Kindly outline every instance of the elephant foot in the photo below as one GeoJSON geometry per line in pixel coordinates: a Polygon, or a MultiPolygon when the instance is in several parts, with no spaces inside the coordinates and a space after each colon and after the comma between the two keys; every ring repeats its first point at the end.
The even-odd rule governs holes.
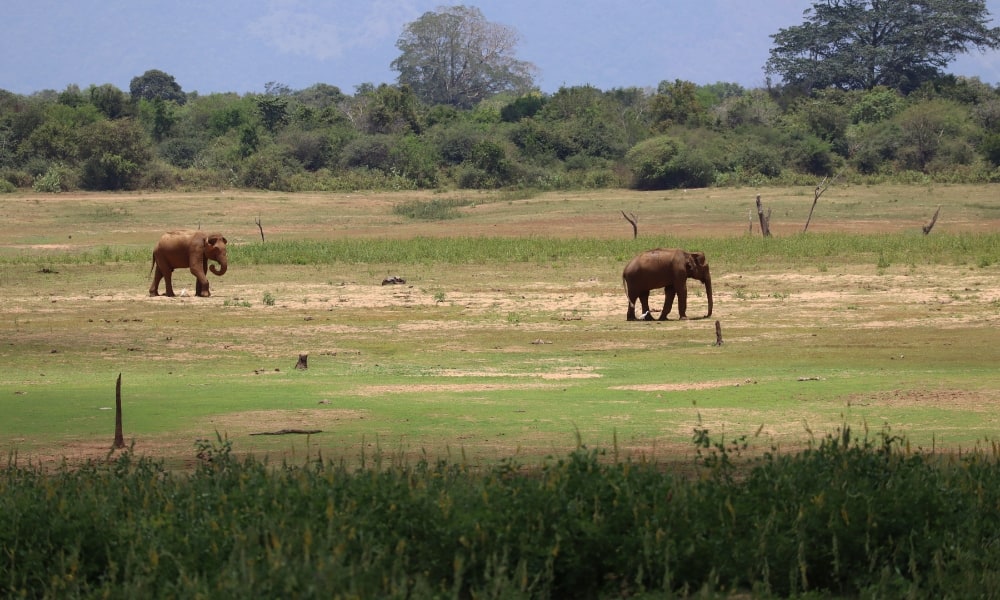
{"type": "Polygon", "coordinates": [[[199,293],[198,292],[198,296],[203,297],[210,297],[211,295],[209,291],[206,290],[199,293]]]}
{"type": "Polygon", "coordinates": [[[158,291],[152,291],[152,289],[149,293],[149,296],[152,297],[158,297],[159,295],[158,291]]]}

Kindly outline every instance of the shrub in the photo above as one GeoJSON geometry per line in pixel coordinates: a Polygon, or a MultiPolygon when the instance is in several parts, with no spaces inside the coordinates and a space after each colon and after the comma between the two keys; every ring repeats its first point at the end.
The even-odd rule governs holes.
{"type": "Polygon", "coordinates": [[[176,170],[170,165],[162,161],[156,160],[148,163],[142,171],[139,182],[140,188],[145,189],[163,190],[175,188],[179,180],[176,170]]]}
{"type": "Polygon", "coordinates": [[[51,165],[44,174],[36,176],[32,185],[32,189],[37,192],[50,193],[56,193],[75,189],[76,175],[75,171],[65,166],[59,165],[51,165]]]}
{"type": "Polygon", "coordinates": [[[659,136],[641,142],[628,151],[625,157],[626,163],[631,167],[633,178],[633,186],[639,189],[664,189],[668,187],[667,180],[669,179],[668,164],[680,153],[680,143],[673,138],[666,136],[659,136]]]}
{"type": "Polygon", "coordinates": [[[782,166],[782,158],[778,149],[768,146],[751,142],[742,144],[733,152],[731,162],[734,169],[746,174],[755,174],[767,177],[776,177],[781,174],[782,166]]]}
{"type": "Polygon", "coordinates": [[[808,135],[789,148],[790,154],[788,161],[801,171],[814,175],[821,176],[832,175],[834,168],[834,160],[830,143],[812,135],[808,135]]]}
{"type": "Polygon", "coordinates": [[[995,167],[1000,167],[1000,133],[985,136],[982,141],[979,148],[980,151],[987,160],[995,167]]]}
{"type": "Polygon", "coordinates": [[[290,191],[288,180],[293,170],[287,164],[277,148],[273,147],[252,155],[245,160],[240,170],[240,183],[243,187],[272,190],[290,191]]]}
{"type": "Polygon", "coordinates": [[[437,166],[439,159],[434,148],[425,141],[414,135],[405,135],[391,149],[389,157],[392,173],[397,173],[406,178],[413,180],[418,187],[432,187],[436,185],[438,173],[437,166]]]}
{"type": "Polygon", "coordinates": [[[390,135],[377,134],[379,135],[368,135],[359,137],[347,143],[342,153],[341,164],[347,168],[356,168],[377,169],[388,172],[391,166],[390,157],[392,151],[393,141],[390,135]]]}
{"type": "Polygon", "coordinates": [[[660,136],[637,144],[626,156],[626,162],[631,166],[633,174],[633,186],[639,189],[667,189],[685,187],[705,187],[713,182],[716,174],[714,166],[708,158],[700,151],[686,148],[676,139],[666,136],[660,136]]]}

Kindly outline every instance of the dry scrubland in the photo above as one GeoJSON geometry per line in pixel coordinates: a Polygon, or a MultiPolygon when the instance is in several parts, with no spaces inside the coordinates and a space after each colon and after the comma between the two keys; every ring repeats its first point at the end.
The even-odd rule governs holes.
{"type": "MultiPolygon", "coordinates": [[[[529,459],[570,451],[580,441],[628,455],[668,460],[690,457],[695,427],[729,440],[747,436],[753,448],[799,448],[847,423],[856,431],[890,429],[920,447],[956,449],[990,444],[1000,429],[997,327],[1000,322],[1000,191],[996,186],[837,186],[820,198],[808,235],[800,235],[813,195],[810,189],[719,189],[659,192],[610,191],[529,195],[461,193],[337,194],[331,195],[260,193],[7,195],[0,198],[0,443],[22,462],[105,457],[112,440],[115,377],[122,372],[125,436],[136,450],[181,466],[195,461],[196,440],[226,436],[235,450],[295,461],[318,455],[356,461],[380,452],[399,459],[430,455],[491,462],[513,455],[529,459]],[[663,244],[707,251],[714,279],[715,313],[711,319],[626,324],[620,268],[635,252],[663,244]],[[210,275],[212,298],[149,298],[149,252],[162,230],[199,227],[229,236],[230,270],[222,279],[210,275]],[[392,212],[400,202],[472,198],[453,220],[416,221],[392,212]],[[298,242],[360,249],[356,257],[292,258],[298,242]],[[436,258],[434,247],[493,245],[507,239],[485,259],[436,258]],[[772,212],[772,240],[760,240],[752,201],[758,192],[772,212]],[[314,436],[253,436],[284,429],[323,430],[314,436]],[[939,204],[943,212],[930,237],[919,232],[939,204]],[[637,241],[619,211],[639,215],[637,241]],[[310,355],[307,372],[292,369],[300,352],[310,355]],[[721,321],[725,345],[715,347],[714,319],[721,321]],[[280,259],[268,260],[261,246],[281,248],[280,259]],[[406,285],[381,286],[388,275],[406,278],[406,285]]],[[[700,284],[693,283],[688,314],[704,316],[706,302],[700,284]]],[[[192,291],[193,277],[178,272],[174,289],[192,291]]]]}

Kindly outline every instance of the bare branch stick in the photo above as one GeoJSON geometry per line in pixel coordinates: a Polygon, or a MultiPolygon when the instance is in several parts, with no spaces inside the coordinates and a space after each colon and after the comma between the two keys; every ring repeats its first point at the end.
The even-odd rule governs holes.
{"type": "Polygon", "coordinates": [[[263,244],[264,240],[264,234],[260,217],[255,218],[255,223],[258,227],[259,228],[262,241],[263,244]]]}
{"type": "Polygon", "coordinates": [[[814,191],[814,200],[810,209],[808,217],[803,230],[803,234],[807,231],[815,208],[821,195],[836,181],[843,172],[843,170],[827,183],[829,176],[825,177],[816,187],[814,191]]]}
{"type": "Polygon", "coordinates": [[[930,222],[926,225],[922,227],[922,230],[925,235],[929,234],[931,230],[935,224],[938,218],[942,206],[939,205],[932,218],[930,222]]]}
{"type": "Polygon", "coordinates": [[[637,237],[637,227],[638,217],[634,213],[630,213],[626,214],[622,209],[621,213],[626,220],[630,223],[633,229],[633,238],[636,239],[637,237]]]}

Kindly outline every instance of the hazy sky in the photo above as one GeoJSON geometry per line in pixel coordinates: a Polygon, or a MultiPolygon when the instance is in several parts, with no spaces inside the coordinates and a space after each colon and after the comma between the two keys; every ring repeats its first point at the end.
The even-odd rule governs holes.
{"type": "MultiPolygon", "coordinates": [[[[0,88],[25,95],[42,90],[110,83],[127,92],[132,78],[154,68],[172,74],[185,92],[262,92],[267,82],[278,82],[296,90],[318,83],[332,84],[351,94],[360,83],[395,83],[397,75],[388,65],[400,54],[395,45],[405,25],[425,12],[460,3],[414,0],[19,0],[4,0],[0,16],[0,88]]],[[[749,88],[764,86],[763,68],[777,30],[803,23],[803,12],[813,0],[483,0],[463,2],[479,8],[487,20],[509,26],[521,35],[515,56],[538,67],[537,82],[546,93],[564,86],[591,84],[603,90],[628,86],[655,87],[660,81],[680,79],[696,83],[735,82],[749,88]]],[[[975,50],[948,66],[949,73],[980,77],[984,82],[1000,86],[1000,52],[981,53],[975,50]]],[[[986,0],[993,26],[1000,26],[1000,0],[986,0]]]]}

